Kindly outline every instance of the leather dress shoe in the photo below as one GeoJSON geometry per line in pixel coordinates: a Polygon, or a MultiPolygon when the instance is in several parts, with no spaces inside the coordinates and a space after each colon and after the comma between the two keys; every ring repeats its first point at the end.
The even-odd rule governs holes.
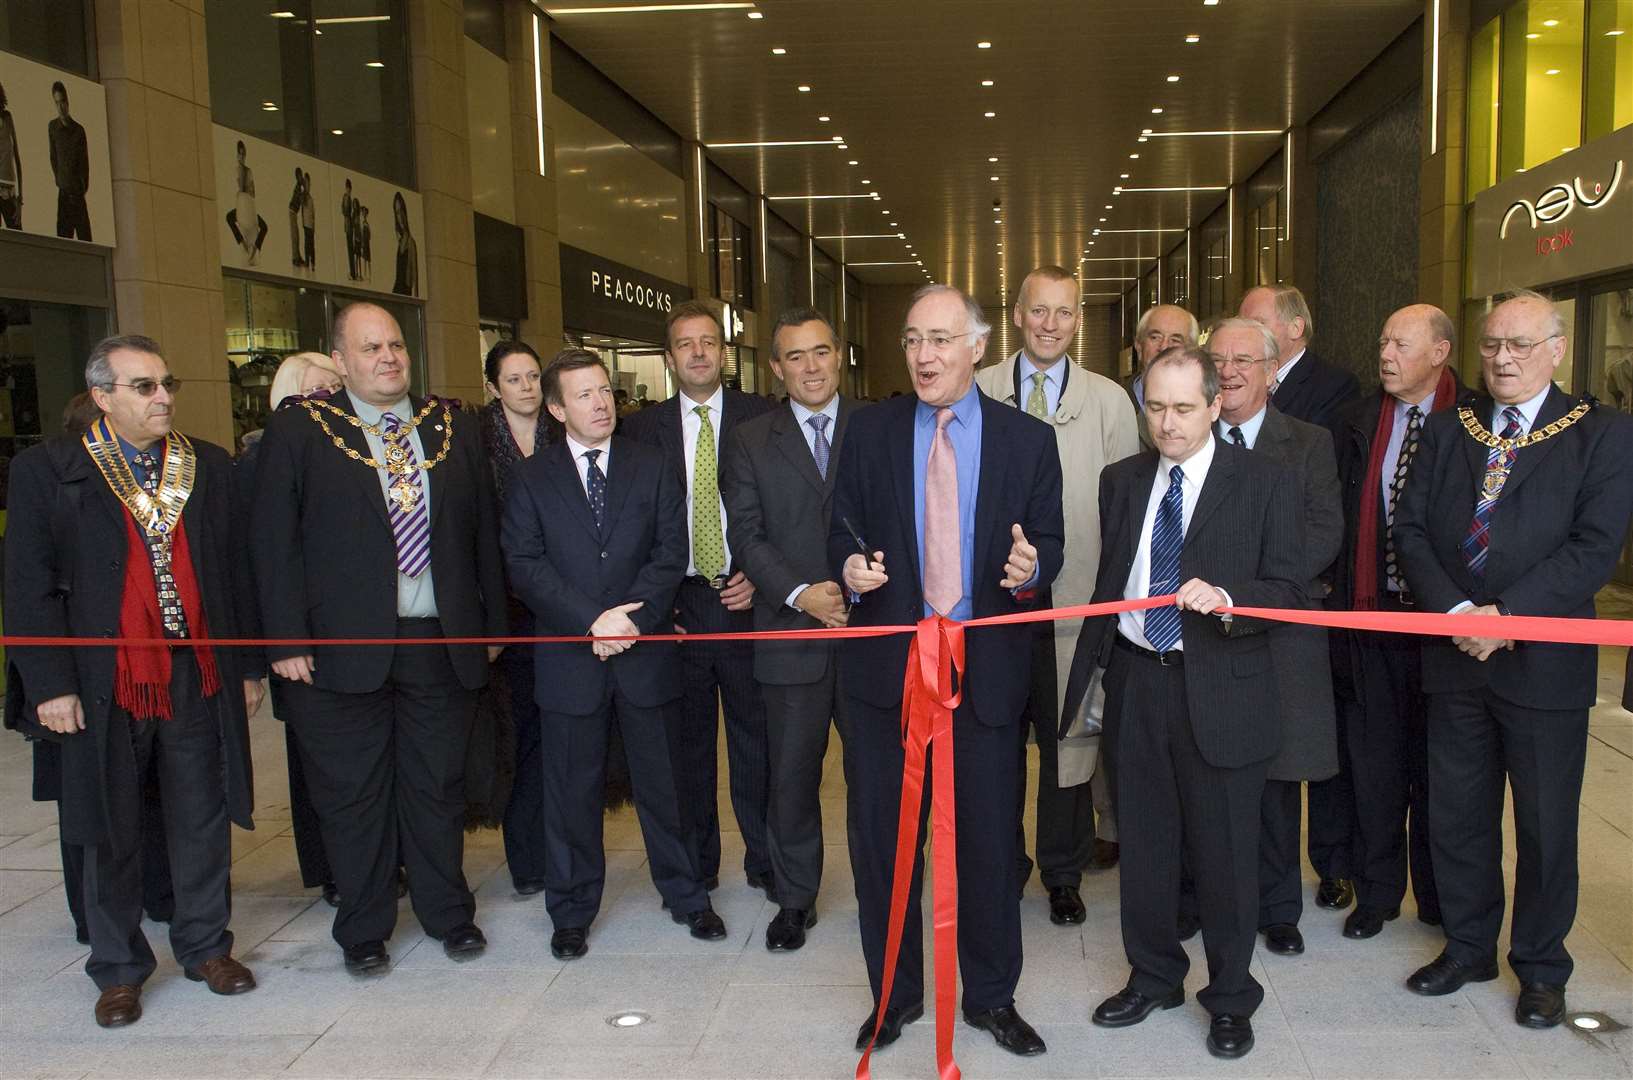
{"type": "Polygon", "coordinates": [[[806,940],[806,930],[815,926],[817,921],[814,910],[808,909],[782,908],[769,924],[766,932],[765,943],[768,951],[795,951],[802,947],[806,940]]]}
{"type": "Polygon", "coordinates": [[[726,928],[722,920],[709,904],[702,908],[685,914],[671,913],[674,922],[689,925],[691,936],[700,940],[719,940],[726,937],[726,928]]]}
{"type": "Polygon", "coordinates": [[[1475,967],[1442,952],[1435,960],[1414,972],[1406,982],[1407,988],[1415,993],[1426,996],[1439,996],[1457,992],[1468,982],[1482,982],[1496,979],[1499,973],[1496,961],[1491,961],[1475,967]]]}
{"type": "Polygon", "coordinates": [[[1352,882],[1346,878],[1322,878],[1315,895],[1316,904],[1324,908],[1339,910],[1346,908],[1354,901],[1354,891],[1352,882]]]}
{"type": "Polygon", "coordinates": [[[1103,1001],[1092,1013],[1092,1022],[1097,1026],[1114,1028],[1131,1026],[1140,1023],[1154,1011],[1172,1009],[1184,1004],[1185,996],[1182,986],[1163,997],[1152,997],[1130,987],[1125,988],[1103,1001]]]}
{"type": "Polygon", "coordinates": [[[1181,913],[1178,918],[1177,929],[1178,940],[1182,942],[1190,940],[1199,932],[1201,924],[1198,916],[1181,913]]]}
{"type": "Polygon", "coordinates": [[[1219,1014],[1212,1017],[1206,1044],[1209,1053],[1219,1058],[1238,1058],[1244,1056],[1254,1047],[1254,1037],[1249,1017],[1235,1014],[1219,1014]]]}
{"type": "Polygon", "coordinates": [[[999,1047],[1019,1056],[1036,1056],[1046,1052],[1046,1045],[1034,1028],[1019,1015],[1014,1006],[1010,1005],[973,1013],[967,1010],[963,1013],[966,1023],[991,1033],[999,1047]]]}
{"type": "Polygon", "coordinates": [[[1523,982],[1515,1011],[1515,1020],[1519,1025],[1534,1028],[1552,1028],[1563,1021],[1566,1011],[1565,986],[1539,982],[1523,982]]]}
{"type": "Polygon", "coordinates": [[[99,996],[94,1009],[96,1024],[105,1028],[125,1026],[136,1022],[141,1018],[142,1012],[140,1001],[141,987],[132,985],[117,985],[104,989],[99,996]]]}
{"type": "Polygon", "coordinates": [[[545,882],[541,879],[530,879],[519,879],[514,882],[514,887],[517,894],[524,896],[532,896],[544,890],[545,882]]]}
{"type": "Polygon", "coordinates": [[[1343,928],[1343,937],[1354,939],[1364,939],[1373,937],[1380,933],[1385,922],[1394,920],[1399,917],[1400,909],[1396,907],[1388,910],[1359,905],[1347,916],[1343,928]]]}
{"type": "Polygon", "coordinates": [[[484,934],[473,922],[465,922],[454,927],[441,937],[444,953],[451,959],[458,961],[473,959],[482,954],[487,944],[484,934]]]}
{"type": "Polygon", "coordinates": [[[566,961],[579,958],[587,954],[587,929],[580,927],[557,928],[552,935],[550,945],[552,955],[559,960],[566,961]]]}
{"type": "Polygon", "coordinates": [[[1265,927],[1260,931],[1264,936],[1266,948],[1274,954],[1287,956],[1303,954],[1305,947],[1301,932],[1294,923],[1277,923],[1265,927]]]}
{"type": "Polygon", "coordinates": [[[337,885],[331,881],[322,883],[322,899],[331,907],[338,907],[341,900],[341,895],[337,885]]]}
{"type": "Polygon", "coordinates": [[[1119,843],[1101,839],[1097,837],[1093,842],[1093,848],[1089,866],[1094,869],[1100,870],[1109,869],[1116,866],[1120,857],[1120,847],[1119,843]]]}
{"type": "Polygon", "coordinates": [[[860,1027],[854,1048],[859,1052],[866,1051],[871,1040],[876,1051],[897,1041],[904,1026],[920,1019],[923,1015],[923,1007],[921,1003],[905,1009],[892,1007],[887,1009],[876,1038],[874,1034],[877,1017],[876,1011],[870,1014],[860,1027]]]}
{"type": "Polygon", "coordinates": [[[1056,886],[1049,889],[1050,921],[1057,925],[1072,925],[1084,923],[1086,916],[1086,910],[1079,891],[1075,886],[1056,886]]]}
{"type": "Polygon", "coordinates": [[[223,955],[206,960],[196,968],[188,968],[184,970],[185,977],[191,981],[205,983],[211,992],[220,995],[235,995],[255,989],[256,981],[251,971],[240,962],[228,955],[223,955]]]}
{"type": "Polygon", "coordinates": [[[356,975],[364,975],[383,970],[389,966],[390,958],[383,942],[376,940],[343,947],[346,970],[356,975]]]}

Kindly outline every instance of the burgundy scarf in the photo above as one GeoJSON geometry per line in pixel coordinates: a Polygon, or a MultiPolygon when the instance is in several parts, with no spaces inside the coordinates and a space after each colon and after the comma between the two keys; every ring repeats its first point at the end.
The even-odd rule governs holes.
{"type": "MultiPolygon", "coordinates": [[[[123,643],[117,647],[115,703],[137,719],[172,718],[170,648],[163,646],[134,646],[123,643]]],[[[148,549],[130,513],[121,514],[126,526],[126,566],[121,598],[119,635],[122,640],[164,638],[165,632],[159,608],[155,575],[148,549]]],[[[184,525],[179,519],[172,539],[172,572],[191,636],[200,639],[209,637],[184,525]]],[[[201,682],[201,695],[208,698],[221,688],[212,648],[199,646],[195,649],[201,682]]]]}

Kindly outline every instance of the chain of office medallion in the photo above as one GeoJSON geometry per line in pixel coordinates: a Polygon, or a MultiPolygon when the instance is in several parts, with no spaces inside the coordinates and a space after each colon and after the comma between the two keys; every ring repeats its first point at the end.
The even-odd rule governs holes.
{"type": "Polygon", "coordinates": [[[1593,408],[1592,402],[1584,401],[1577,405],[1570,413],[1538,430],[1516,439],[1504,439],[1491,433],[1480,424],[1471,408],[1467,406],[1459,407],[1458,416],[1468,434],[1483,445],[1507,453],[1545,441],[1572,426],[1593,408]]]}
{"type": "Polygon", "coordinates": [[[428,472],[445,459],[451,450],[453,436],[451,407],[433,398],[408,422],[402,425],[396,438],[388,437],[379,427],[365,423],[359,418],[327,403],[308,400],[301,403],[311,417],[339,450],[352,459],[376,469],[382,468],[395,475],[403,475],[415,471],[428,472]],[[428,461],[419,461],[410,466],[380,461],[363,455],[346,445],[342,437],[334,433],[321,414],[320,409],[331,412],[367,433],[375,435],[390,446],[414,430],[440,404],[443,409],[443,422],[446,428],[446,437],[438,454],[428,461]]]}

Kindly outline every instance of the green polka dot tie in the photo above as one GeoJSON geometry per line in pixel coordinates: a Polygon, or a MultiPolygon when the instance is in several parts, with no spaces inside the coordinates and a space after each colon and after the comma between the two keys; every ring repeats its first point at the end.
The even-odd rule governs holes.
{"type": "Polygon", "coordinates": [[[712,579],[724,574],[726,562],[719,501],[717,461],[714,432],[709,416],[709,405],[697,405],[692,409],[699,416],[700,426],[694,457],[692,528],[693,560],[699,575],[712,579]]]}
{"type": "Polygon", "coordinates": [[[1026,405],[1026,411],[1029,415],[1040,418],[1047,418],[1049,413],[1045,388],[1045,373],[1036,371],[1031,377],[1032,387],[1026,405]]]}

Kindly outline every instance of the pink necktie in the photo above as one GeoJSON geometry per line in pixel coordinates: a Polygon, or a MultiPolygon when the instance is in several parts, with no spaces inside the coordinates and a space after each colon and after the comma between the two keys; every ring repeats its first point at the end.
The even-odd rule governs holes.
{"type": "Polygon", "coordinates": [[[945,616],[951,612],[963,596],[960,521],[956,453],[946,429],[955,416],[950,408],[942,407],[936,411],[936,428],[927,462],[925,483],[924,538],[924,598],[935,611],[945,616]]]}

